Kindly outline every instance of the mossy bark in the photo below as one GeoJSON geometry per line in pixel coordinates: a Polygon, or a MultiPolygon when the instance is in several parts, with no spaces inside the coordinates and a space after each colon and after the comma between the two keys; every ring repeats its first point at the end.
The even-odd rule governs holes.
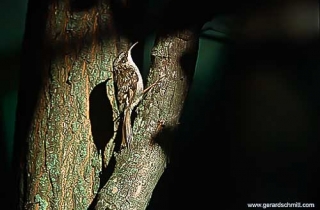
{"type": "Polygon", "coordinates": [[[197,45],[196,38],[192,32],[188,30],[179,31],[170,35],[160,35],[152,52],[153,61],[148,79],[148,85],[152,84],[158,78],[163,76],[159,83],[150,90],[136,111],[137,115],[133,122],[133,142],[130,150],[124,149],[114,152],[117,131],[118,125],[115,120],[117,113],[113,84],[112,63],[116,55],[129,48],[130,42],[120,34],[114,26],[113,15],[108,1],[97,1],[95,5],[84,11],[71,12],[71,7],[67,1],[52,0],[48,6],[48,14],[42,51],[44,55],[44,64],[41,71],[42,84],[37,103],[27,138],[26,158],[21,168],[23,174],[21,182],[20,209],[88,209],[96,198],[96,209],[145,209],[151,197],[152,192],[165,169],[168,157],[167,146],[172,139],[172,129],[178,125],[179,118],[188,87],[186,69],[182,68],[181,61],[184,55],[190,53],[194,55],[197,45]],[[105,184],[101,180],[101,173],[105,167],[113,167],[108,163],[115,153],[116,163],[111,176],[105,184]],[[96,89],[101,86],[105,87],[104,94],[96,94],[96,89]],[[101,119],[101,115],[109,119],[101,119]],[[108,101],[104,106],[103,101],[108,101]]]}

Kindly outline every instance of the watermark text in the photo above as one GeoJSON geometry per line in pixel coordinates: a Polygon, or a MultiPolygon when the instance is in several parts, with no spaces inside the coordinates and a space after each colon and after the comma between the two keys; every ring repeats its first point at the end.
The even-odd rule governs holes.
{"type": "Polygon", "coordinates": [[[309,203],[293,202],[279,202],[275,203],[247,203],[247,207],[250,208],[261,208],[265,209],[270,208],[315,208],[315,204],[313,203],[309,203]]]}

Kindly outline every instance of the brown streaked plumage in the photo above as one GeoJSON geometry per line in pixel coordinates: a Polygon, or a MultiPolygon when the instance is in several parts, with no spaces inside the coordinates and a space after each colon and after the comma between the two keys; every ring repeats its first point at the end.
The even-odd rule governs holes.
{"type": "Polygon", "coordinates": [[[138,41],[131,46],[127,52],[121,52],[115,60],[113,65],[114,69],[113,68],[115,80],[116,95],[120,114],[123,114],[122,139],[122,146],[129,146],[132,139],[131,116],[132,111],[138,104],[142,98],[144,89],[143,84],[142,77],[138,68],[132,59],[131,55],[131,51],[138,41]]]}

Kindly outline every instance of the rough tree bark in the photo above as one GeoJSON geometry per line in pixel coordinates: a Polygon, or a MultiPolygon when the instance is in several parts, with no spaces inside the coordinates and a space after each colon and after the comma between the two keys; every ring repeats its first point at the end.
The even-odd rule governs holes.
{"type": "Polygon", "coordinates": [[[113,83],[112,64],[115,57],[121,52],[129,48],[131,41],[118,31],[115,24],[109,1],[98,0],[90,9],[73,12],[68,0],[50,0],[49,5],[43,46],[40,53],[45,54],[41,73],[42,83],[35,110],[26,141],[27,145],[25,159],[21,166],[20,209],[88,209],[89,207],[97,209],[146,209],[154,188],[166,167],[168,154],[165,146],[173,140],[171,130],[177,126],[188,88],[186,69],[194,67],[192,62],[183,67],[181,63],[186,55],[195,55],[197,44],[197,38],[192,30],[178,30],[171,34],[160,33],[152,52],[152,63],[146,87],[151,84],[158,78],[165,75],[161,81],[146,96],[136,110],[137,114],[133,122],[133,142],[130,152],[126,149],[117,150],[118,133],[117,112],[113,83]],[[111,170],[110,176],[106,175],[111,170]]]}

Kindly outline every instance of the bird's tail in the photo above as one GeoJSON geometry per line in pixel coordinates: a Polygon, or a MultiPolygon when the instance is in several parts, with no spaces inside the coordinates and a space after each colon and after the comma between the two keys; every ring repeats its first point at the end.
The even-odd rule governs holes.
{"type": "Polygon", "coordinates": [[[124,112],[124,119],[122,127],[122,147],[128,146],[126,147],[129,149],[131,141],[132,141],[132,134],[131,117],[131,112],[133,112],[129,109],[126,109],[124,112]]]}

